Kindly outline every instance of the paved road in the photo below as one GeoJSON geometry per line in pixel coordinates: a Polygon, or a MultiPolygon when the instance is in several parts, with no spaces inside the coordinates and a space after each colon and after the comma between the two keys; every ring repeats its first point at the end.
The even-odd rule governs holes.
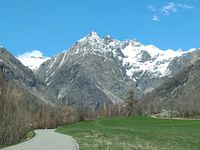
{"type": "Polygon", "coordinates": [[[52,129],[46,129],[48,130],[43,129],[45,130],[36,130],[36,137],[35,137],[32,139],[23,143],[21,143],[17,145],[2,149],[3,150],[79,150],[78,145],[72,138],[72,137],[54,132],[56,130],[52,129]]]}

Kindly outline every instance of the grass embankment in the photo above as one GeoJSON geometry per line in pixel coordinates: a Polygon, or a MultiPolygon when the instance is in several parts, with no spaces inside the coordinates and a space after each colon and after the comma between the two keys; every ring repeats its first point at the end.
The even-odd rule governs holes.
{"type": "Polygon", "coordinates": [[[67,125],[58,128],[57,131],[58,132],[70,135],[78,141],[81,150],[200,150],[200,121],[196,120],[172,120],[174,121],[167,120],[157,119],[146,117],[112,117],[114,118],[99,119],[99,120],[84,122],[67,125]]]}
{"type": "Polygon", "coordinates": [[[30,131],[27,135],[25,141],[29,140],[35,137],[36,135],[37,134],[33,131],[30,131]]]}

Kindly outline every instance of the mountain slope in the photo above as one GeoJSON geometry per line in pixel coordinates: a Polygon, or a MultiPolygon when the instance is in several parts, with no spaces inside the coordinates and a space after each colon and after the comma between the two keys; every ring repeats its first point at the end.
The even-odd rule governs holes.
{"type": "Polygon", "coordinates": [[[116,103],[123,102],[123,99],[130,86],[133,87],[133,83],[125,73],[125,71],[119,62],[113,57],[113,53],[105,47],[104,49],[100,49],[99,46],[101,47],[104,43],[101,40],[96,33],[92,33],[85,38],[75,44],[70,50],[59,55],[53,58],[42,64],[37,73],[42,79],[46,80],[48,87],[55,90],[53,91],[59,99],[65,103],[65,102],[70,105],[75,103],[79,103],[82,99],[87,105],[95,105],[97,101],[106,102],[111,102],[116,103]]]}
{"type": "Polygon", "coordinates": [[[188,64],[179,72],[171,78],[167,80],[157,88],[147,95],[142,99],[142,102],[148,112],[151,111],[147,108],[151,105],[153,108],[155,112],[160,112],[162,108],[163,109],[170,110],[176,110],[179,114],[179,115],[183,117],[199,115],[200,111],[199,112],[200,102],[200,96],[199,92],[200,88],[200,59],[198,58],[194,60],[188,64]]]}
{"type": "Polygon", "coordinates": [[[34,96],[39,100],[46,103],[50,103],[52,104],[55,102],[56,98],[50,91],[47,87],[45,83],[37,77],[34,74],[30,69],[26,67],[17,59],[10,53],[4,48],[0,48],[0,66],[3,75],[6,80],[13,82],[34,96]]]}
{"type": "Polygon", "coordinates": [[[94,103],[98,101],[107,101],[119,103],[123,101],[127,93],[128,89],[133,89],[136,97],[140,97],[145,94],[150,92],[161,84],[163,83],[163,81],[177,73],[183,66],[200,55],[200,51],[197,49],[192,49],[185,52],[181,50],[177,51],[169,50],[161,50],[152,45],[143,45],[137,41],[133,40],[129,40],[121,41],[113,39],[109,36],[106,36],[102,38],[98,36],[97,32],[93,32],[75,43],[70,49],[62,53],[43,63],[38,70],[36,74],[46,81],[48,87],[54,90],[55,95],[62,101],[71,104],[76,102],[83,98],[86,101],[94,103]]]}

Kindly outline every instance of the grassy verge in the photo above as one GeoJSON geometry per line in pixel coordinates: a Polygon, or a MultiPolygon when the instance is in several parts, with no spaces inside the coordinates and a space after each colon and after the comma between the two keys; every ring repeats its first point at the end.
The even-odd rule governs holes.
{"type": "Polygon", "coordinates": [[[114,118],[99,119],[99,120],[84,122],[67,125],[58,128],[57,131],[58,132],[70,135],[78,141],[81,150],[143,150],[200,150],[200,120],[172,120],[174,121],[167,120],[157,119],[146,117],[112,117],[114,118]]]}
{"type": "Polygon", "coordinates": [[[33,131],[31,131],[27,134],[26,139],[25,141],[29,140],[35,137],[36,135],[37,134],[33,131]]]}

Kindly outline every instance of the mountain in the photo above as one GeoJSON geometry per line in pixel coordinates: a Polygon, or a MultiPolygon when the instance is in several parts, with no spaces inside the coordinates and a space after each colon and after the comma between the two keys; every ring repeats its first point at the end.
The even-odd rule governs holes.
{"type": "Polygon", "coordinates": [[[161,84],[158,88],[154,89],[151,93],[148,94],[143,97],[141,103],[144,105],[147,112],[150,112],[149,107],[150,106],[152,107],[155,112],[160,112],[162,108],[163,109],[168,110],[172,109],[177,111],[181,117],[196,116],[200,113],[199,109],[200,103],[200,96],[199,92],[200,88],[200,57],[197,58],[193,60],[185,66],[176,74],[171,78],[170,78],[161,84]]]}
{"type": "Polygon", "coordinates": [[[44,57],[42,53],[40,51],[36,50],[35,50],[31,52],[27,52],[21,55],[17,56],[17,59],[19,59],[23,65],[27,66],[28,67],[32,70],[34,71],[38,69],[41,64],[51,58],[47,57],[44,57]]]}
{"type": "Polygon", "coordinates": [[[134,90],[135,96],[139,98],[145,94],[150,92],[154,89],[162,84],[166,79],[170,78],[180,70],[184,66],[200,55],[199,49],[191,49],[188,51],[177,50],[179,51],[167,50],[162,50],[152,45],[144,45],[135,40],[129,40],[121,41],[113,39],[109,36],[106,36],[102,38],[95,32],[91,32],[90,34],[76,42],[70,49],[44,62],[36,72],[39,77],[46,82],[48,87],[53,90],[54,93],[61,102],[71,105],[79,103],[83,101],[90,105],[95,105],[98,101],[105,102],[119,103],[123,102],[129,89],[134,90]]]}
{"type": "Polygon", "coordinates": [[[47,84],[34,75],[33,71],[31,70],[27,67],[23,65],[20,61],[4,48],[0,48],[0,67],[2,75],[4,78],[6,80],[15,84],[25,91],[31,95],[31,97],[34,97],[35,101],[49,104],[53,105],[55,102],[56,98],[48,88],[46,85],[47,84]]]}
{"type": "Polygon", "coordinates": [[[97,101],[106,102],[118,103],[123,102],[123,98],[130,87],[134,87],[137,89],[134,83],[126,74],[125,70],[120,62],[114,58],[112,51],[105,45],[106,39],[102,39],[94,32],[77,42],[74,46],[67,51],[60,54],[47,61],[41,65],[39,69],[36,73],[42,79],[46,81],[48,87],[54,89],[54,93],[60,101],[69,105],[77,104],[83,101],[88,105],[95,105],[97,101]]]}

